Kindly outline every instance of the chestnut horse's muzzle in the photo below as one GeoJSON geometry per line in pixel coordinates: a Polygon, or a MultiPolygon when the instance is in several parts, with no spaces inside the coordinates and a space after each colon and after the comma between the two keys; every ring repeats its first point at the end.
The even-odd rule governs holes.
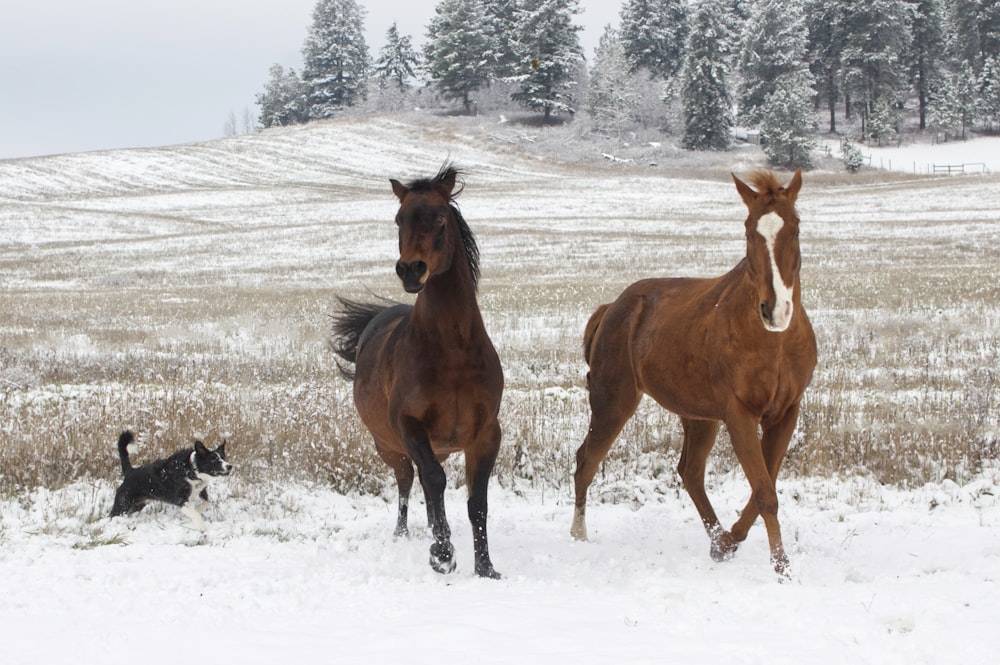
{"type": "Polygon", "coordinates": [[[418,293],[423,290],[426,279],[427,265],[423,260],[417,260],[410,263],[405,263],[399,260],[396,265],[396,271],[403,284],[404,290],[410,293],[418,293]]]}

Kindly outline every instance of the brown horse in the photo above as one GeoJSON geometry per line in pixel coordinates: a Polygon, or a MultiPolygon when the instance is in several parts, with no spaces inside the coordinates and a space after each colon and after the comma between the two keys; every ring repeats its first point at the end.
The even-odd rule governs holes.
{"type": "Polygon", "coordinates": [[[736,187],[749,212],[746,222],[746,256],[729,273],[714,279],[648,279],[632,284],[614,302],[598,307],[586,326],[584,344],[592,416],[589,431],[577,454],[575,511],[571,533],[576,539],[586,540],[586,493],[603,458],[645,393],[680,417],[685,436],[678,471],[710,537],[712,558],[719,562],[732,556],[759,514],[765,521],[773,566],[780,575],[787,575],[788,561],[781,541],[775,480],[797,421],[801,399],[814,371],[817,354],[814,333],[801,303],[799,225],[795,204],[803,180],[798,170],[787,186],[782,188],[771,173],[755,172],[750,179],[757,191],[733,175],[736,187]],[[723,529],[704,489],[705,462],[715,442],[720,420],[727,427],[736,455],[753,490],[749,501],[729,533],[723,529]]]}
{"type": "Polygon", "coordinates": [[[476,298],[479,269],[478,245],[454,201],[458,171],[447,163],[435,177],[417,180],[406,185],[390,180],[400,206],[397,217],[400,257],[395,267],[406,292],[418,294],[413,305],[362,304],[341,299],[343,311],[335,317],[332,347],[344,359],[356,365],[353,372],[342,366],[345,376],[354,380],[354,398],[360,417],[373,436],[379,456],[394,471],[400,495],[396,535],[407,535],[407,505],[416,466],[425,497],[429,524],[435,540],[430,549],[430,565],[440,573],[451,573],[456,566],[444,501],[445,474],[440,462],[453,452],[465,452],[469,518],[473,532],[476,574],[483,577],[500,578],[489,558],[487,539],[487,486],[501,442],[501,429],[497,419],[503,387],[503,374],[497,353],[486,332],[476,298]]]}

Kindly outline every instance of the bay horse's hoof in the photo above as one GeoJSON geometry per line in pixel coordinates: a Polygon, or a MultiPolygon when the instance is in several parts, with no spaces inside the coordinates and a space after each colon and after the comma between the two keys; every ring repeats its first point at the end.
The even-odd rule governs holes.
{"type": "Polygon", "coordinates": [[[729,532],[723,532],[712,539],[710,553],[712,559],[716,562],[724,562],[733,558],[738,547],[738,542],[734,540],[729,532]]]}
{"type": "Polygon", "coordinates": [[[450,542],[438,543],[436,542],[430,546],[430,566],[437,572],[443,574],[453,573],[457,565],[454,559],[454,547],[450,542]]]}
{"type": "Polygon", "coordinates": [[[488,562],[484,564],[476,564],[476,574],[480,577],[490,579],[501,579],[501,574],[495,570],[491,563],[488,562]]]}

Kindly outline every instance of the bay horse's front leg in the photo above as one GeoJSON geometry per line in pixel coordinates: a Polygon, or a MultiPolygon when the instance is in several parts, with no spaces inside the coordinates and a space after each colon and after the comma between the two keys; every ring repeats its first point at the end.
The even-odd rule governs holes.
{"type": "Polygon", "coordinates": [[[416,466],[427,505],[429,524],[435,541],[430,548],[430,565],[437,572],[444,574],[453,572],[456,567],[453,545],[450,541],[451,531],[446,517],[444,495],[446,484],[446,477],[442,466],[432,451],[429,439],[422,427],[414,420],[404,431],[404,444],[410,457],[416,466]]]}
{"type": "MultiPolygon", "coordinates": [[[[787,578],[789,563],[783,546],[777,514],[778,508],[778,499],[773,478],[770,473],[764,456],[762,443],[757,434],[758,419],[746,412],[727,417],[726,422],[735,453],[751,486],[751,500],[757,513],[763,517],[767,531],[771,555],[771,561],[776,573],[787,578]]],[[[751,523],[756,516],[748,513],[744,519],[743,515],[733,527],[732,536],[738,542],[744,540],[751,523]]]]}
{"type": "Polygon", "coordinates": [[[487,499],[488,485],[499,449],[501,438],[501,427],[496,423],[483,444],[466,450],[466,477],[469,495],[468,502],[468,514],[473,533],[475,557],[475,571],[478,576],[499,580],[501,576],[494,568],[489,555],[487,532],[488,503],[487,499]]]}

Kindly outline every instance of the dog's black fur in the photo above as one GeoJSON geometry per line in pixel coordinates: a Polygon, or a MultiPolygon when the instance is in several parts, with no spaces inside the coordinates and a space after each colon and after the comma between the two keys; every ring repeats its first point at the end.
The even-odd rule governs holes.
{"type": "Polygon", "coordinates": [[[124,479],[117,491],[111,515],[112,517],[139,511],[149,502],[155,500],[179,506],[197,528],[204,531],[205,525],[196,502],[197,497],[205,502],[209,501],[206,486],[208,481],[213,477],[229,475],[233,467],[225,460],[225,441],[215,450],[208,450],[201,441],[195,441],[194,447],[177,451],[168,458],[137,467],[131,465],[128,448],[135,438],[131,431],[123,431],[118,440],[118,448],[124,479]]]}

